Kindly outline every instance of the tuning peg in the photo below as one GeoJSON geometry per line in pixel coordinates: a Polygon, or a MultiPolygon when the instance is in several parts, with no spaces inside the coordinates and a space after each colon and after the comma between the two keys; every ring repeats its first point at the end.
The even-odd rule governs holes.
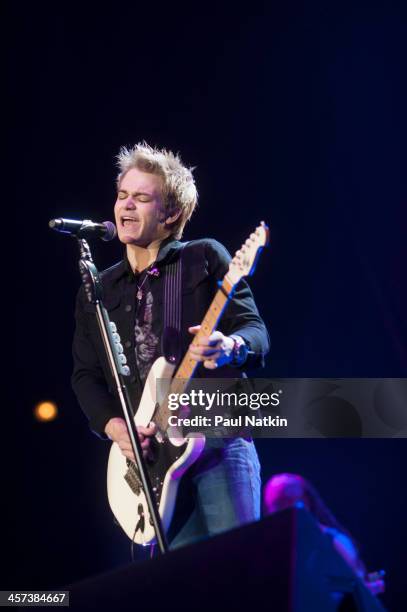
{"type": "Polygon", "coordinates": [[[117,332],[117,328],[115,323],[111,321],[109,322],[110,324],[110,328],[112,332],[117,332]]]}
{"type": "Polygon", "coordinates": [[[122,353],[118,355],[119,360],[122,365],[125,365],[127,363],[127,359],[124,353],[122,353]]]}
{"type": "Polygon", "coordinates": [[[116,342],[120,342],[120,336],[117,332],[113,332],[112,335],[114,341],[116,342]]]}
{"type": "Polygon", "coordinates": [[[123,349],[124,351],[122,344],[118,343],[116,343],[116,349],[118,354],[119,354],[123,353],[123,349]]]}
{"type": "Polygon", "coordinates": [[[129,366],[126,365],[121,368],[121,370],[122,374],[126,376],[130,374],[130,370],[129,366]]]}

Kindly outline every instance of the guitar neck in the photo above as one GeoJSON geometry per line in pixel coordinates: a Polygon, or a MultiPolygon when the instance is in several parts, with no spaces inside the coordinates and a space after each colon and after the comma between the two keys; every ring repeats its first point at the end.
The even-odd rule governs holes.
{"type": "MultiPolygon", "coordinates": [[[[234,287],[225,275],[221,286],[214,297],[205,315],[198,333],[193,339],[192,344],[196,345],[203,336],[209,336],[216,328],[218,322],[228,302],[232,296],[234,287]]],[[[184,392],[187,386],[189,381],[193,376],[198,364],[190,355],[189,351],[187,351],[173,378],[169,389],[168,394],[173,393],[180,394],[184,392]]],[[[168,425],[168,418],[175,413],[169,410],[166,400],[164,401],[154,417],[155,422],[162,432],[166,432],[168,425]]]]}

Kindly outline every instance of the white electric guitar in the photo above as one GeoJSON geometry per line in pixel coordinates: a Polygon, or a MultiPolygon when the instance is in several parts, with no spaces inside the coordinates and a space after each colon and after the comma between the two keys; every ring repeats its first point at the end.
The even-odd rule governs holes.
{"type": "MultiPolygon", "coordinates": [[[[204,448],[206,438],[201,434],[192,434],[188,437],[172,436],[168,424],[169,416],[176,414],[168,408],[167,398],[170,393],[181,394],[192,377],[197,366],[197,362],[191,358],[188,351],[177,370],[163,357],[158,358],[152,366],[147,378],[140,403],[134,417],[135,425],[147,427],[153,421],[158,429],[153,442],[153,459],[145,461],[153,490],[165,532],[169,528],[173,513],[180,478],[197,459],[204,448]],[[163,379],[168,381],[167,388],[163,391],[161,383],[163,379]],[[157,379],[161,379],[159,389],[161,397],[157,397],[157,379]]],[[[113,443],[110,451],[107,475],[108,498],[112,511],[120,525],[131,540],[138,544],[145,545],[155,543],[155,533],[145,497],[135,463],[124,457],[117,443],[113,443]]],[[[268,241],[268,227],[262,222],[236,253],[222,282],[221,288],[217,292],[201,324],[200,332],[194,337],[193,343],[198,343],[200,336],[209,336],[216,328],[219,319],[238,282],[243,277],[253,274],[259,254],[268,241]]]]}

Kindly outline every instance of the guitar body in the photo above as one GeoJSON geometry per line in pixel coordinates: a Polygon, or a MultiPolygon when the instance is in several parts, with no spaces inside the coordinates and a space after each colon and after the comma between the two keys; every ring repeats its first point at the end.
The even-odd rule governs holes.
{"type": "MultiPolygon", "coordinates": [[[[138,544],[148,545],[155,543],[155,534],[144,493],[140,482],[135,464],[124,457],[118,445],[113,443],[110,451],[107,474],[107,488],[109,503],[115,517],[129,538],[138,544]]],[[[199,436],[186,438],[161,436],[158,433],[152,441],[154,460],[146,460],[151,483],[165,532],[168,530],[173,515],[180,478],[201,453],[205,444],[205,436],[199,436]]],[[[139,407],[134,417],[135,425],[147,427],[152,420],[156,409],[157,399],[156,380],[161,379],[168,380],[168,387],[175,368],[161,356],[153,363],[146,381],[139,407]]]]}

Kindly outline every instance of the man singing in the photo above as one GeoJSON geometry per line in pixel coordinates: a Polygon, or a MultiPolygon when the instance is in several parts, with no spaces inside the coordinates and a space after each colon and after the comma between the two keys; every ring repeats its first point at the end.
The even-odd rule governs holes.
{"type": "MultiPolygon", "coordinates": [[[[190,241],[186,245],[180,241],[183,231],[197,204],[197,192],[191,170],[185,167],[178,156],[168,151],[151,148],[143,142],[130,149],[122,148],[118,158],[117,198],[114,210],[119,239],[125,246],[124,259],[101,274],[105,304],[110,320],[116,324],[131,373],[126,380],[133,407],[138,406],[148,372],[155,359],[164,354],[163,344],[165,300],[164,283],[168,267],[182,255],[181,304],[182,308],[181,345],[183,355],[188,351],[199,364],[197,375],[202,377],[216,369],[217,378],[241,377],[245,367],[260,367],[269,348],[268,333],[255,305],[251,291],[245,281],[241,280],[214,333],[200,338],[196,345],[191,342],[218,288],[217,283],[228,271],[230,255],[219,242],[208,238],[190,241]]],[[[172,523],[168,536],[172,549],[260,518],[260,467],[254,444],[250,437],[227,438],[208,438],[203,453],[183,477],[172,523]]],[[[102,438],[116,442],[127,459],[134,460],[129,437],[97,324],[93,305],[88,303],[82,287],[78,294],[76,308],[76,327],[73,345],[74,366],[72,386],[92,430],[102,438]]],[[[156,433],[155,425],[146,428],[138,427],[139,438],[146,458],[150,450],[151,437],[156,433]]]]}

